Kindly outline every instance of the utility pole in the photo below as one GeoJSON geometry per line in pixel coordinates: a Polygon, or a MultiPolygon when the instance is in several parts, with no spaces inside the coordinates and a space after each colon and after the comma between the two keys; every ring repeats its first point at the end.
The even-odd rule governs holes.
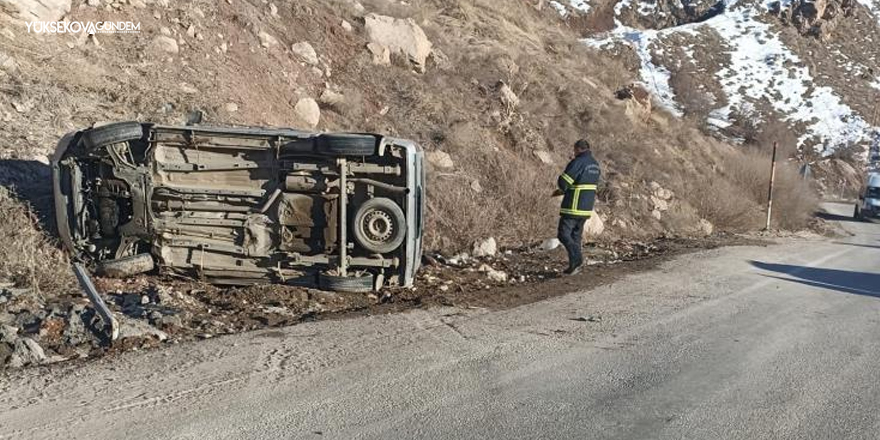
{"type": "Polygon", "coordinates": [[[775,177],[776,167],[776,162],[778,143],[774,141],[771,162],[771,166],[769,186],[768,194],[767,211],[766,223],[765,227],[765,231],[769,231],[771,225],[772,211],[773,193],[775,177]]]}

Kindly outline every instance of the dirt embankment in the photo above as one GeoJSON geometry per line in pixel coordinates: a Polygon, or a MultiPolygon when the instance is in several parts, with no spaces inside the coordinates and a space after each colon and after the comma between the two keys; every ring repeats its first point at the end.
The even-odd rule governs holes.
{"type": "MultiPolygon", "coordinates": [[[[705,135],[692,123],[652,108],[650,96],[615,94],[636,78],[622,63],[591,50],[579,41],[580,31],[559,20],[557,12],[522,1],[429,0],[404,4],[378,0],[189,2],[76,0],[64,16],[67,21],[131,21],[140,23],[139,34],[29,34],[19,15],[0,8],[0,185],[6,188],[1,197],[0,321],[5,327],[0,356],[26,363],[87,355],[104,343],[93,334],[94,313],[83,301],[64,256],[54,243],[47,157],[65,132],[104,120],[144,120],[175,124],[186,123],[293,126],[323,130],[374,131],[417,140],[430,153],[427,248],[448,258],[491,236],[504,249],[523,249],[554,235],[558,200],[547,197],[575,139],[589,137],[605,173],[591,239],[610,254],[595,260],[607,265],[629,252],[636,256],[651,253],[628,243],[652,243],[661,237],[701,237],[721,231],[744,231],[761,225],[759,188],[765,175],[744,152],[705,135]],[[27,341],[39,341],[43,354],[27,341]]],[[[382,303],[413,305],[465,301],[491,305],[502,292],[523,292],[523,298],[539,299],[544,291],[559,292],[551,278],[560,254],[514,254],[483,261],[426,267],[414,292],[389,292],[375,297],[339,295],[276,286],[245,290],[219,289],[186,281],[157,278],[99,283],[99,288],[128,323],[132,344],[184,337],[204,337],[258,327],[293,323],[326,313],[372,310],[382,303]]],[[[799,228],[806,224],[813,200],[795,174],[782,171],[781,182],[795,196],[779,206],[784,227],[799,228]]]]}

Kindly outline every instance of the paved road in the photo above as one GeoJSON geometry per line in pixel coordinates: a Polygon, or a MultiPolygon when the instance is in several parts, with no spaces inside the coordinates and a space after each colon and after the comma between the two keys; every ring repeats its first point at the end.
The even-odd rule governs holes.
{"type": "MultiPolygon", "coordinates": [[[[439,309],[335,322],[320,322],[131,354],[84,365],[16,372],[0,379],[0,438],[259,439],[313,438],[360,439],[430,438],[435,439],[878,439],[880,428],[880,226],[843,221],[840,225],[855,234],[842,239],[786,239],[776,246],[726,248],[682,256],[651,272],[634,275],[610,285],[506,311],[439,309]],[[594,315],[595,323],[572,319],[594,315]]],[[[831,206],[837,214],[846,214],[846,206],[831,206]]]]}

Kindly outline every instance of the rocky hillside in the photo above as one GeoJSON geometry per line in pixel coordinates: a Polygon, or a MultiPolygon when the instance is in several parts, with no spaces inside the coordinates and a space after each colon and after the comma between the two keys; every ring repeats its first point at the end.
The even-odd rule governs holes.
{"type": "MultiPolygon", "coordinates": [[[[866,149],[879,138],[880,113],[877,104],[880,93],[880,50],[875,42],[880,38],[880,3],[873,0],[695,0],[611,1],[593,0],[596,7],[581,13],[602,15],[607,25],[584,29],[585,43],[622,58],[639,73],[641,81],[671,113],[696,119],[708,130],[734,142],[778,141],[798,147],[806,161],[833,155],[853,156],[864,161],[866,149]]],[[[576,2],[578,7],[570,8],[576,15],[584,2],[576,2]]],[[[564,15],[562,20],[572,20],[572,15],[564,15]]]]}
{"type": "MultiPolygon", "coordinates": [[[[765,167],[750,166],[756,153],[732,146],[735,135],[718,136],[703,126],[714,121],[721,134],[744,130],[772,118],[759,116],[763,101],[794,111],[791,123],[806,130],[797,135],[804,144],[825,136],[835,142],[821,152],[863,138],[870,124],[827,87],[805,86],[804,78],[822,78],[812,69],[791,66],[792,72],[754,68],[753,58],[760,55],[734,52],[730,48],[744,46],[717,31],[728,25],[781,51],[782,41],[772,40],[769,28],[801,35],[781,19],[763,25],[745,5],[653,13],[646,3],[593,4],[589,0],[551,4],[514,0],[501,9],[491,0],[421,0],[408,3],[375,0],[170,2],[166,0],[0,1],[0,177],[5,186],[16,186],[44,219],[48,210],[47,170],[44,165],[56,142],[67,131],[105,120],[145,120],[181,124],[279,125],[318,130],[374,131],[418,140],[430,152],[429,246],[434,249],[468,249],[475,240],[493,236],[506,246],[531,243],[554,234],[557,201],[547,197],[575,139],[586,136],[592,140],[608,177],[600,192],[600,215],[589,226],[599,239],[648,238],[666,234],[700,235],[715,228],[734,230],[759,226],[765,167]],[[137,33],[46,33],[34,21],[59,20],[72,24],[104,21],[138,23],[137,33]],[[694,53],[694,63],[677,67],[690,75],[672,75],[661,58],[689,60],[668,48],[694,53]],[[744,60],[717,74],[697,62],[700,58],[744,60]],[[801,84],[808,95],[793,95],[786,100],[768,98],[801,84]],[[714,53],[684,44],[688,39],[717,42],[714,53]],[[635,44],[630,58],[605,49],[635,44]],[[610,26],[590,14],[613,14],[610,26]],[[821,112],[845,114],[835,123],[821,112]],[[685,94],[679,86],[690,81],[694,93],[685,94]],[[747,184],[748,198],[734,197],[747,184]]],[[[791,204],[791,213],[780,217],[780,227],[801,227],[809,215],[810,191],[801,191],[781,204],[791,204]]],[[[793,63],[793,53],[766,61],[785,70],[793,63]]],[[[783,171],[783,182],[791,175],[793,189],[798,183],[793,170],[783,171]]]]}

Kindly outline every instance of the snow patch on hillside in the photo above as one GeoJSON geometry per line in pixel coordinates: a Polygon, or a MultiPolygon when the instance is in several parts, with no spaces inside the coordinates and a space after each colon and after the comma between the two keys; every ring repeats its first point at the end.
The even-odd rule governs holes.
{"type": "MultiPolygon", "coordinates": [[[[724,39],[732,63],[718,70],[717,76],[727,98],[727,105],[711,112],[706,122],[721,129],[730,126],[733,115],[755,119],[761,119],[754,105],[760,102],[768,103],[790,123],[802,123],[806,128],[799,141],[799,146],[812,146],[817,152],[828,155],[841,147],[868,140],[871,126],[848,106],[829,87],[815,87],[809,70],[769,26],[758,18],[762,10],[745,6],[736,7],[736,1],[731,0],[724,12],[706,21],[660,30],[641,30],[628,27],[615,18],[616,28],[602,38],[584,40],[589,45],[595,47],[621,42],[629,44],[640,57],[642,84],[654,93],[660,105],[680,115],[681,110],[669,81],[671,76],[667,69],[653,62],[654,55],[662,55],[662,39],[670,34],[687,32],[693,35],[713,31],[724,39]]],[[[619,15],[621,6],[630,1],[624,0],[615,9],[619,15]]],[[[879,4],[880,0],[862,0],[879,4]]]]}
{"type": "Polygon", "coordinates": [[[560,15],[564,17],[569,14],[569,8],[573,9],[585,14],[589,12],[591,8],[590,4],[585,0],[567,0],[568,6],[567,6],[555,0],[550,2],[550,4],[560,15]]]}
{"type": "Polygon", "coordinates": [[[861,4],[870,10],[872,14],[878,21],[880,24],[880,0],[856,0],[861,4]]]}

